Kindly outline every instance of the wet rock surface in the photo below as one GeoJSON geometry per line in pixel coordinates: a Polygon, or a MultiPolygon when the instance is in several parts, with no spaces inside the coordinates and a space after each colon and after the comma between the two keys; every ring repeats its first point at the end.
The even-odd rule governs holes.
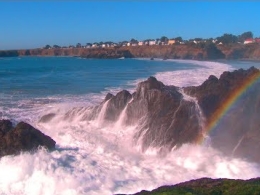
{"type": "Polygon", "coordinates": [[[139,123],[140,128],[134,137],[136,141],[141,142],[142,148],[144,151],[149,147],[164,147],[169,149],[184,143],[193,142],[201,130],[199,122],[199,118],[194,101],[185,100],[180,92],[178,87],[172,86],[166,86],[155,78],[151,77],[145,81],[138,84],[136,92],[131,95],[129,92],[123,91],[108,100],[106,119],[111,120],[117,120],[119,115],[118,112],[122,113],[123,109],[125,109],[125,124],[132,125],[139,123]],[[115,113],[112,108],[117,108],[115,113]],[[111,115],[114,117],[107,117],[111,115]]]}
{"type": "Polygon", "coordinates": [[[180,146],[186,143],[197,143],[198,139],[210,131],[211,145],[220,150],[227,155],[248,158],[255,161],[260,162],[260,156],[258,153],[260,146],[260,86],[259,81],[260,73],[258,69],[252,67],[247,70],[237,70],[233,72],[225,72],[218,78],[212,75],[202,84],[199,86],[181,88],[174,86],[167,86],[152,76],[145,81],[138,84],[136,91],[132,94],[126,91],[119,92],[116,96],[110,94],[106,97],[107,105],[107,109],[105,115],[105,120],[110,121],[116,121],[124,110],[125,117],[124,124],[131,125],[138,123],[139,128],[134,137],[137,142],[141,143],[143,150],[145,150],[149,147],[162,147],[170,149],[180,146]],[[216,126],[212,129],[207,129],[209,124],[213,122],[214,117],[217,117],[216,126]],[[188,98],[183,96],[188,95],[188,98]]]}
{"type": "Polygon", "coordinates": [[[8,120],[0,120],[0,157],[7,155],[16,155],[20,153],[20,152],[33,151],[37,149],[41,146],[46,148],[50,150],[54,149],[55,147],[56,142],[48,136],[44,134],[30,125],[24,122],[22,122],[18,123],[15,127],[13,127],[12,122],[8,120]]]}
{"type": "Polygon", "coordinates": [[[188,87],[184,89],[185,92],[192,96],[196,97],[206,119],[206,127],[209,125],[207,123],[216,123],[213,129],[206,129],[206,131],[210,131],[211,142],[212,146],[219,149],[227,155],[241,157],[260,162],[260,156],[258,152],[260,148],[260,84],[259,80],[260,76],[260,71],[253,67],[247,70],[240,69],[233,72],[224,72],[219,79],[211,75],[202,85],[195,87],[188,87]]]}

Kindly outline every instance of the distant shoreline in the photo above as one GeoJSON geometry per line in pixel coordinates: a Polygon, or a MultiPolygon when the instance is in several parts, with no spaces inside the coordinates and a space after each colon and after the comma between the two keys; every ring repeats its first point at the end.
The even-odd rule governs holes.
{"type": "Polygon", "coordinates": [[[232,60],[251,61],[260,62],[260,44],[254,44],[242,45],[238,44],[232,45],[217,45],[213,44],[207,47],[203,47],[196,45],[170,45],[138,46],[102,48],[73,48],[39,49],[32,49],[12,50],[0,51],[0,57],[6,57],[29,56],[47,56],[76,57],[88,58],[97,59],[108,59],[131,58],[144,58],[153,59],[157,58],[166,60],[169,59],[211,60],[232,60]]]}

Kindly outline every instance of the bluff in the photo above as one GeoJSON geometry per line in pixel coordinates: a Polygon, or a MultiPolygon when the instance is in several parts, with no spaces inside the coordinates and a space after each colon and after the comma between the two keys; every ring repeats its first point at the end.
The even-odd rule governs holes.
{"type": "Polygon", "coordinates": [[[56,143],[53,139],[46,135],[41,132],[30,125],[24,122],[20,122],[14,127],[11,121],[9,120],[0,120],[0,157],[2,157],[6,155],[16,155],[20,153],[20,152],[33,151],[39,148],[40,147],[44,147],[50,150],[54,149],[56,143]]]}
{"type": "Polygon", "coordinates": [[[101,111],[104,112],[102,115],[104,121],[108,123],[113,123],[119,120],[124,115],[122,123],[125,125],[138,125],[138,129],[135,133],[134,138],[135,143],[140,143],[144,151],[150,147],[161,148],[162,151],[171,150],[186,143],[196,143],[206,135],[210,131],[211,145],[227,155],[241,157],[260,162],[260,157],[259,153],[260,145],[260,82],[259,84],[260,71],[253,67],[247,70],[240,69],[233,72],[225,72],[218,78],[212,75],[203,83],[199,86],[194,86],[181,88],[176,86],[167,86],[153,77],[151,77],[137,85],[136,91],[132,94],[125,90],[118,93],[116,95],[108,94],[105,99],[100,105],[96,106],[90,114],[86,116],[86,120],[91,120],[98,117],[101,111]],[[247,86],[249,81],[252,83],[230,106],[221,108],[240,90],[241,86],[247,86]],[[217,122],[212,120],[219,114],[220,108],[229,112],[221,112],[217,122]],[[213,129],[207,129],[212,122],[217,124],[213,129]]]}
{"type": "Polygon", "coordinates": [[[115,59],[123,57],[126,58],[152,58],[175,59],[185,59],[204,60],[227,59],[237,59],[260,60],[260,49],[259,44],[255,43],[256,44],[241,45],[243,44],[222,45],[218,45],[206,43],[196,44],[188,43],[190,44],[176,45],[162,45],[142,46],[120,47],[98,48],[60,48],[42,49],[44,48],[22,50],[6,51],[0,51],[0,57],[25,56],[79,56],[85,58],[110,59],[115,59]]]}

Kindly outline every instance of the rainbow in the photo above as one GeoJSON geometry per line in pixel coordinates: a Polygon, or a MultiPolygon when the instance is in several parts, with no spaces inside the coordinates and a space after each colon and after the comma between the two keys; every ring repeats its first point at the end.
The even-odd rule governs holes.
{"type": "Polygon", "coordinates": [[[258,71],[254,73],[247,78],[246,78],[244,82],[231,93],[228,96],[222,104],[217,109],[211,116],[208,120],[206,125],[205,126],[203,131],[203,135],[199,136],[198,140],[197,141],[198,144],[203,144],[203,143],[205,139],[205,135],[207,135],[216,127],[219,122],[225,115],[230,109],[232,106],[246,90],[250,88],[260,77],[260,71],[258,71]]]}

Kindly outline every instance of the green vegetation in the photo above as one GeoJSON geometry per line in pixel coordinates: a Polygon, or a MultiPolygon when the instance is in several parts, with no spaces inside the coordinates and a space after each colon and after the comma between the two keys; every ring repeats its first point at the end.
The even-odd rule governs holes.
{"type": "Polygon", "coordinates": [[[217,37],[217,38],[218,43],[222,42],[221,43],[226,45],[228,44],[232,44],[240,42],[240,43],[244,43],[245,40],[251,38],[253,38],[253,33],[249,31],[247,32],[245,32],[240,35],[237,36],[232,34],[228,34],[226,33],[220,37],[217,37]]]}
{"type": "Polygon", "coordinates": [[[47,45],[43,48],[46,49],[50,49],[52,47],[49,45],[47,45]]]}
{"type": "Polygon", "coordinates": [[[247,181],[242,180],[222,179],[217,179],[201,178],[203,179],[194,180],[176,185],[174,186],[164,186],[156,189],[150,192],[146,191],[142,191],[134,195],[260,195],[260,178],[256,179],[247,180],[247,181]]]}

